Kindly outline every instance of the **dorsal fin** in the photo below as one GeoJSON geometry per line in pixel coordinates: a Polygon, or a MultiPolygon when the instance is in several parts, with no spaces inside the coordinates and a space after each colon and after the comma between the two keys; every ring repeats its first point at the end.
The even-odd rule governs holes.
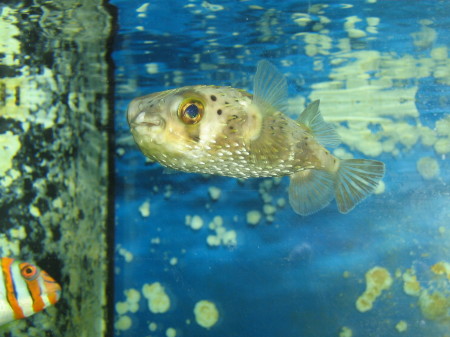
{"type": "Polygon", "coordinates": [[[319,143],[324,146],[337,147],[340,143],[340,138],[335,129],[331,124],[325,122],[319,110],[319,100],[315,100],[307,106],[303,112],[300,115],[297,121],[307,127],[319,143]]]}
{"type": "Polygon", "coordinates": [[[272,113],[275,111],[279,111],[283,112],[286,110],[287,102],[287,84],[286,79],[271,63],[266,60],[258,61],[257,70],[254,78],[253,93],[253,103],[259,107],[263,113],[272,113]]]}

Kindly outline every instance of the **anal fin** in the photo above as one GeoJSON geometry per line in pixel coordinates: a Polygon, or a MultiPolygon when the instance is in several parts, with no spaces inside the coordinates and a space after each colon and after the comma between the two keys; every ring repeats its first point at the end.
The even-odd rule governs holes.
{"type": "Polygon", "coordinates": [[[289,188],[289,201],[294,211],[299,214],[305,216],[314,213],[327,206],[334,197],[334,185],[333,174],[326,171],[313,169],[308,169],[297,172],[291,176],[289,188]]]}

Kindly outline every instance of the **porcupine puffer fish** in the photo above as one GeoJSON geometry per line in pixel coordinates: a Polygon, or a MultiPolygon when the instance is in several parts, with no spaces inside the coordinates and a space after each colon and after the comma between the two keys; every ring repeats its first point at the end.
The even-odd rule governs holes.
{"type": "Polygon", "coordinates": [[[268,61],[259,61],[253,84],[253,95],[243,90],[229,87],[197,85],[159,92],[136,98],[128,105],[127,118],[136,143],[145,156],[169,168],[182,171],[227,176],[238,178],[290,176],[289,201],[294,211],[301,215],[309,215],[327,206],[335,197],[340,213],[346,213],[375,190],[384,173],[384,164],[379,161],[363,159],[340,160],[331,154],[324,146],[337,146],[340,141],[334,127],[324,121],[319,111],[319,100],[308,105],[296,121],[285,115],[287,100],[287,83],[285,77],[268,61]]]}
{"type": "Polygon", "coordinates": [[[0,326],[12,321],[30,316],[54,304],[59,300],[61,292],[61,288],[59,284],[43,270],[31,263],[19,261],[15,259],[3,256],[0,260],[1,271],[0,272],[0,326]]]}

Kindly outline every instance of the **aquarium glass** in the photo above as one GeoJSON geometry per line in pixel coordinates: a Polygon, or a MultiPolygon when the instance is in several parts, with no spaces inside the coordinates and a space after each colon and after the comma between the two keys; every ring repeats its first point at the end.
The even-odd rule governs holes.
{"type": "Polygon", "coordinates": [[[224,336],[296,337],[303,336],[380,336],[439,337],[450,336],[450,115],[450,25],[450,1],[291,1],[239,1],[113,0],[118,16],[113,55],[115,67],[115,154],[114,332],[116,336],[176,336],[191,337],[224,336]],[[244,89],[252,93],[257,62],[267,59],[287,77],[289,97],[287,101],[289,117],[296,119],[307,104],[318,99],[324,119],[335,127],[341,138],[341,145],[329,149],[338,159],[363,158],[380,160],[386,164],[386,173],[374,193],[346,214],[341,214],[334,201],[318,212],[308,216],[297,215],[288,204],[289,177],[238,179],[215,175],[175,172],[145,158],[133,141],[126,118],[127,107],[132,99],[155,92],[191,85],[218,85],[244,89]]]}

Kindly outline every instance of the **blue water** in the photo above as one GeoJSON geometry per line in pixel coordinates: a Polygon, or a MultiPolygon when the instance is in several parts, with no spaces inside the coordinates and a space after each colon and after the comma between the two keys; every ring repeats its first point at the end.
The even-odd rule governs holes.
{"type": "MultiPolygon", "coordinates": [[[[394,274],[414,267],[424,289],[432,282],[429,267],[440,261],[449,261],[450,179],[448,154],[442,154],[419,141],[410,147],[398,145],[398,153],[384,152],[375,158],[386,163],[385,192],[368,198],[347,215],[339,214],[334,203],[316,214],[306,217],[297,216],[288,205],[278,208],[272,222],[264,218],[258,226],[247,225],[246,213],[254,209],[262,212],[264,204],[259,192],[263,179],[240,181],[230,178],[183,173],[166,175],[159,164],[148,163],[131,140],[125,115],[128,103],[136,96],[185,85],[206,84],[229,85],[250,90],[257,60],[268,59],[287,74],[291,97],[299,95],[309,100],[313,84],[330,81],[330,75],[336,67],[332,60],[344,54],[337,43],[349,35],[343,28],[347,18],[354,16],[362,20],[354,28],[366,31],[366,37],[351,39],[349,52],[377,51],[394,60],[410,55],[419,69],[422,59],[432,59],[434,49],[450,45],[449,19],[450,3],[443,1],[380,1],[373,3],[351,0],[342,4],[335,1],[321,1],[328,6],[318,11],[314,1],[223,1],[212,4],[200,1],[151,1],[141,18],[135,10],[146,2],[134,0],[111,1],[119,10],[119,27],[115,41],[117,154],[116,159],[116,258],[115,301],[126,301],[124,291],[133,288],[141,292],[138,312],[125,314],[133,320],[130,329],[116,332],[117,336],[166,336],[166,328],[175,328],[178,336],[190,337],[215,336],[338,336],[343,326],[349,327],[355,336],[397,336],[396,324],[402,319],[409,325],[405,336],[442,336],[449,328],[450,311],[443,319],[431,319],[422,313],[416,297],[406,295],[402,289],[403,281],[394,274]],[[376,300],[372,310],[362,313],[356,310],[355,302],[365,289],[365,273],[374,266],[386,268],[394,279],[393,285],[376,300]],[[326,53],[307,56],[303,39],[293,37],[299,33],[313,33],[324,16],[330,21],[324,24],[333,43],[326,53]],[[170,311],[160,314],[151,313],[141,291],[145,283],[161,282],[171,300],[170,311]],[[215,216],[221,216],[227,229],[237,232],[237,246],[210,247],[206,242],[207,236],[214,233],[207,226],[215,216]],[[219,321],[209,330],[196,324],[193,310],[196,302],[204,299],[214,302],[220,314],[219,321]],[[415,166],[424,155],[434,158],[440,167],[440,174],[429,180],[424,179],[415,166]],[[429,43],[415,44],[411,34],[425,28],[434,30],[436,35],[429,43]],[[200,215],[205,223],[198,232],[185,225],[185,215],[200,215]],[[294,24],[293,13],[309,13],[309,22],[304,26],[294,24]],[[367,17],[380,18],[376,33],[367,32],[367,17]],[[144,218],[137,209],[146,201],[150,202],[151,215],[144,218]],[[221,195],[217,201],[211,200],[207,190],[211,186],[219,187],[221,195]],[[120,247],[133,254],[132,262],[125,261],[120,247]],[[148,324],[155,322],[158,330],[150,332],[148,324]],[[176,257],[178,262],[172,266],[170,259],[176,257]]],[[[404,79],[394,79],[390,90],[417,87],[414,104],[419,113],[417,118],[405,117],[404,122],[416,126],[420,123],[433,131],[437,122],[449,114],[450,83],[432,71],[424,75],[418,71],[404,79]]],[[[284,178],[269,190],[273,206],[280,197],[287,199],[288,178],[284,178]]],[[[356,157],[369,157],[347,146],[342,146],[356,157]]],[[[383,69],[366,73],[378,79],[383,78],[383,69]]],[[[439,64],[443,69],[450,69],[449,59],[444,57],[439,64]]],[[[448,281],[444,286],[447,297],[450,293],[448,281]]],[[[396,122],[395,114],[388,117],[396,122]]]]}

